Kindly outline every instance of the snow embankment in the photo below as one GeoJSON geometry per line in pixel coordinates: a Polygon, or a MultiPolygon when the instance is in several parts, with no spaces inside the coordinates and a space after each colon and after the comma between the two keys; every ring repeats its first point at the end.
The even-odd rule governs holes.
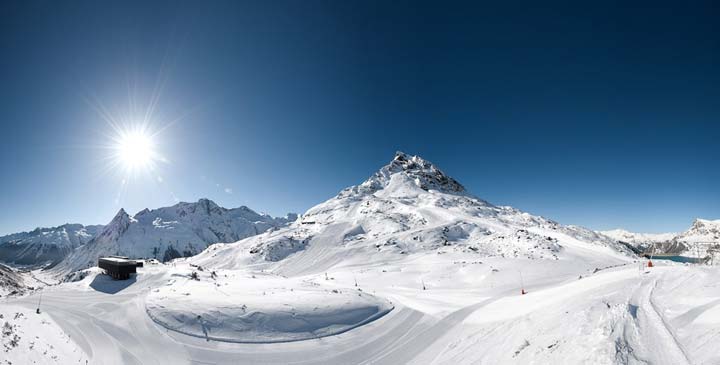
{"type": "Polygon", "coordinates": [[[146,311],[152,320],[165,328],[185,334],[210,340],[243,343],[273,343],[313,339],[342,333],[382,317],[394,308],[390,302],[355,289],[334,289],[329,286],[306,280],[228,271],[217,274],[199,273],[197,281],[189,277],[176,276],[165,285],[150,292],[146,300],[146,311]]]}
{"type": "Polygon", "coordinates": [[[702,364],[720,364],[720,353],[717,349],[717,344],[720,340],[720,285],[717,280],[720,275],[720,269],[716,266],[712,267],[689,265],[677,266],[671,271],[665,272],[656,283],[649,297],[650,303],[658,313],[662,315],[666,327],[693,363],[702,364]]]}
{"type": "Polygon", "coordinates": [[[453,331],[445,334],[413,359],[413,363],[491,363],[514,364],[540,363],[547,364],[718,364],[720,360],[716,345],[720,339],[720,287],[715,279],[720,272],[717,267],[705,267],[665,264],[661,263],[652,269],[626,266],[599,271],[588,276],[546,287],[531,289],[527,295],[502,296],[479,306],[453,331]]]}
{"type": "Polygon", "coordinates": [[[87,355],[75,344],[47,314],[43,313],[38,314],[33,310],[23,307],[6,304],[0,304],[0,361],[4,364],[85,364],[88,359],[87,355]]]}

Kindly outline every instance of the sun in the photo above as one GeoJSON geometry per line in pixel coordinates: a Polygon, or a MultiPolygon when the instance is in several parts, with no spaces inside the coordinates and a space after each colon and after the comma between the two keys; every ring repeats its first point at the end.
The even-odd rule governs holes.
{"type": "Polygon", "coordinates": [[[153,152],[153,143],[151,139],[147,134],[140,132],[132,132],[121,136],[118,147],[119,156],[124,164],[128,167],[140,167],[149,164],[152,158],[153,152]]]}
{"type": "Polygon", "coordinates": [[[145,129],[137,128],[120,132],[118,136],[115,138],[114,155],[116,162],[120,164],[126,171],[135,172],[152,169],[159,157],[155,149],[155,145],[152,134],[145,129]]]}

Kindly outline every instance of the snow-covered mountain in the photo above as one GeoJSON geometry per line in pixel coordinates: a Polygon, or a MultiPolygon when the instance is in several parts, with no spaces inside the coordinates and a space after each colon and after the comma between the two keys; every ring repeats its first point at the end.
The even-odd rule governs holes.
{"type": "Polygon", "coordinates": [[[258,213],[244,206],[232,209],[222,208],[209,199],[201,199],[194,203],[181,202],[173,206],[153,210],[145,209],[132,216],[128,215],[122,208],[111,221],[105,226],[100,233],[86,244],[79,247],[55,268],[55,272],[66,273],[96,265],[98,257],[104,255],[120,255],[135,258],[156,258],[162,261],[194,255],[201,251],[211,244],[219,242],[233,242],[275,228],[283,226],[297,218],[296,214],[289,214],[281,219],[258,213]]]}
{"type": "Polygon", "coordinates": [[[688,230],[677,235],[674,239],[676,241],[688,244],[699,243],[703,244],[712,243],[720,243],[720,220],[716,220],[696,219],[688,230]]]}
{"type": "MultiPolygon", "coordinates": [[[[127,364],[128,359],[151,363],[249,363],[288,364],[302,358],[308,363],[357,364],[495,363],[668,364],[720,363],[713,345],[720,336],[720,288],[714,284],[720,270],[706,265],[683,265],[664,260],[649,268],[616,239],[579,227],[567,226],[508,207],[496,206],[473,196],[459,183],[420,157],[398,153],[392,161],[365,181],[312,208],[294,222],[236,242],[214,244],[196,256],[174,260],[171,264],[148,262],[132,280],[115,281],[94,267],[53,288],[0,302],[0,312],[13,313],[12,333],[32,340],[37,351],[27,351],[42,362],[48,353],[55,362],[127,364]],[[52,316],[33,315],[42,295],[43,306],[52,316]],[[44,336],[34,337],[41,325],[44,336]]],[[[89,255],[103,249],[110,253],[142,243],[155,229],[168,234],[185,226],[213,226],[201,231],[219,238],[219,220],[230,213],[205,201],[152,211],[143,211],[132,217],[122,210],[97,238],[77,250],[94,249],[71,263],[94,264],[89,255]]],[[[10,348],[9,359],[25,362],[24,346],[10,348]]],[[[710,232],[706,226],[696,232],[710,232]]]]}
{"type": "Polygon", "coordinates": [[[662,252],[684,251],[685,247],[672,244],[672,240],[678,233],[638,233],[632,232],[622,229],[614,229],[616,230],[601,231],[597,232],[618,241],[627,243],[633,246],[640,252],[649,252],[652,246],[658,248],[663,247],[662,252]]]}
{"type": "Polygon", "coordinates": [[[24,278],[17,272],[11,268],[7,266],[0,264],[0,298],[9,294],[18,294],[24,292],[25,288],[24,278]]]}
{"type": "Polygon", "coordinates": [[[99,225],[84,226],[80,224],[66,224],[57,227],[47,228],[38,228],[29,232],[22,232],[0,237],[0,261],[14,265],[33,266],[43,266],[56,264],[62,260],[76,248],[88,242],[99,233],[103,226],[99,225]]]}
{"type": "Polygon", "coordinates": [[[681,253],[687,256],[706,258],[710,256],[717,256],[717,253],[720,252],[720,220],[716,220],[696,219],[688,230],[679,234],[671,240],[672,244],[681,246],[685,249],[681,253]]]}
{"type": "Polygon", "coordinates": [[[674,254],[704,257],[707,253],[707,249],[711,246],[720,244],[720,220],[716,220],[696,219],[688,230],[680,233],[667,233],[657,234],[635,233],[620,229],[597,232],[619,241],[626,242],[633,245],[639,250],[645,252],[653,249],[656,253],[669,254],[674,254]]]}
{"type": "Polygon", "coordinates": [[[439,254],[450,252],[462,252],[479,257],[497,256],[511,258],[519,257],[542,260],[558,260],[562,258],[598,255],[623,256],[632,255],[626,247],[607,237],[581,227],[568,226],[509,207],[495,206],[468,193],[461,184],[424,159],[398,152],[392,161],[361,184],[344,189],[336,196],[308,210],[300,220],[285,228],[255,236],[233,244],[215,244],[190,261],[198,264],[222,268],[239,268],[251,263],[275,263],[271,268],[284,274],[293,275],[301,273],[319,272],[337,264],[355,262],[364,264],[402,260],[416,253],[435,252],[439,254]]]}
{"type": "Polygon", "coordinates": [[[636,233],[621,229],[614,229],[616,230],[600,231],[598,232],[600,233],[617,240],[633,244],[639,244],[661,242],[672,240],[678,233],[636,233]]]}

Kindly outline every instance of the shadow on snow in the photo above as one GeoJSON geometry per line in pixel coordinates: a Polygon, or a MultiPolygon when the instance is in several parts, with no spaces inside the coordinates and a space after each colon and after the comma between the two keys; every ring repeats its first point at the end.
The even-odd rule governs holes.
{"type": "Polygon", "coordinates": [[[97,291],[109,294],[115,294],[125,289],[131,285],[136,282],[136,274],[131,274],[130,278],[126,280],[116,280],[108,275],[104,274],[98,274],[90,284],[90,287],[97,291]]]}

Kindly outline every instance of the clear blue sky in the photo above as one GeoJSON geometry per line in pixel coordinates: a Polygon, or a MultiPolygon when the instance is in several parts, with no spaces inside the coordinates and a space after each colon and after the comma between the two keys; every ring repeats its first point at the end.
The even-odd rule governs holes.
{"type": "Polygon", "coordinates": [[[396,150],[421,155],[463,183],[474,194],[493,203],[512,206],[563,222],[602,230],[617,227],[650,232],[684,230],[695,217],[720,218],[720,9],[716,2],[632,2],[558,3],[510,2],[506,6],[448,2],[324,1],[191,2],[5,1],[0,12],[0,234],[69,222],[107,223],[121,206],[131,212],[209,197],[225,207],[243,205],[276,215],[304,210],[361,181],[390,160],[396,150]],[[168,159],[154,171],[129,179],[125,190],[119,195],[121,174],[108,170],[105,146],[111,129],[94,108],[102,105],[110,114],[131,119],[147,108],[154,94],[161,95],[151,119],[154,125],[167,127],[155,138],[158,152],[168,159]]]}

